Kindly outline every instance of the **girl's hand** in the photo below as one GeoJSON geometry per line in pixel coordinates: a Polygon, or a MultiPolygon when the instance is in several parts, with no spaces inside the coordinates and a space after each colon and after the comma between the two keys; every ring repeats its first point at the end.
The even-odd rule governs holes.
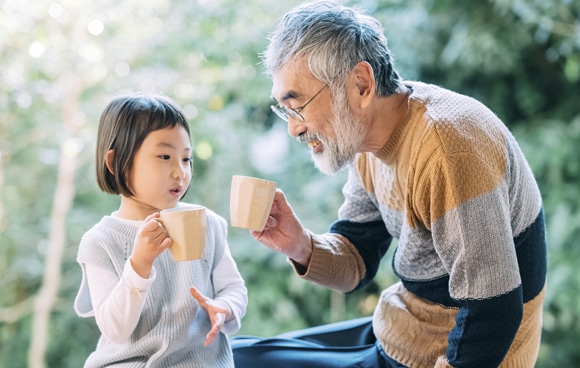
{"type": "Polygon", "coordinates": [[[196,288],[192,286],[190,290],[191,295],[195,298],[200,305],[203,310],[209,315],[212,326],[212,328],[206,336],[206,341],[204,342],[204,346],[209,346],[215,339],[218,335],[222,328],[226,320],[227,310],[221,306],[220,306],[212,299],[206,297],[199,292],[196,288]]]}
{"type": "Polygon", "coordinates": [[[154,260],[167,248],[171,246],[172,241],[163,227],[157,220],[160,213],[156,212],[145,219],[143,224],[138,231],[136,236],[132,253],[130,259],[134,270],[143,278],[149,278],[154,260]]]}

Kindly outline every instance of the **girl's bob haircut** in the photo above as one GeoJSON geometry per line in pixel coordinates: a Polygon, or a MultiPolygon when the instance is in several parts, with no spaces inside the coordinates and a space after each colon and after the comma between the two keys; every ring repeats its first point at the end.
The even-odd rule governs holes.
{"type": "Polygon", "coordinates": [[[96,179],[101,190],[108,193],[130,197],[134,196],[129,179],[135,154],[149,133],[158,130],[180,126],[184,128],[190,137],[190,129],[185,115],[178,105],[169,98],[161,95],[140,95],[135,95],[115,98],[106,107],[101,115],[98,129],[96,149],[96,179]],[[108,151],[112,151],[112,156],[107,164],[108,151]]]}

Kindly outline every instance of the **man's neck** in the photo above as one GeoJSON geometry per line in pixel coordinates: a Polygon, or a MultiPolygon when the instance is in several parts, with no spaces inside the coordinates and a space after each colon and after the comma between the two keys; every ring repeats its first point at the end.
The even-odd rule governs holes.
{"type": "Polygon", "coordinates": [[[400,91],[388,97],[376,98],[369,110],[370,128],[368,132],[365,147],[365,151],[376,153],[386,144],[391,136],[396,130],[406,119],[409,109],[409,100],[411,89],[402,84],[400,91]]]}

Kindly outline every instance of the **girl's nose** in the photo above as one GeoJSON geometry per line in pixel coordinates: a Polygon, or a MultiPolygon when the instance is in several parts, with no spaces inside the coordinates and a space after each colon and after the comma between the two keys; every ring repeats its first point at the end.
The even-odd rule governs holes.
{"type": "Polygon", "coordinates": [[[176,164],[172,172],[173,177],[177,179],[181,179],[185,178],[190,170],[191,170],[189,165],[185,163],[181,163],[177,165],[176,164]]]}

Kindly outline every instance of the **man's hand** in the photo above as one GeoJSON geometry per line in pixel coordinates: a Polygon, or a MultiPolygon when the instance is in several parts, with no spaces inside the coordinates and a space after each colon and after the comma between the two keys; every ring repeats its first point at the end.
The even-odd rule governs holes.
{"type": "Polygon", "coordinates": [[[309,262],[312,251],[312,244],[310,232],[303,227],[294,211],[288,202],[282,190],[278,188],[275,195],[270,215],[265,227],[262,231],[250,231],[251,235],[257,240],[269,248],[282,253],[302,265],[307,266],[309,262]]]}

